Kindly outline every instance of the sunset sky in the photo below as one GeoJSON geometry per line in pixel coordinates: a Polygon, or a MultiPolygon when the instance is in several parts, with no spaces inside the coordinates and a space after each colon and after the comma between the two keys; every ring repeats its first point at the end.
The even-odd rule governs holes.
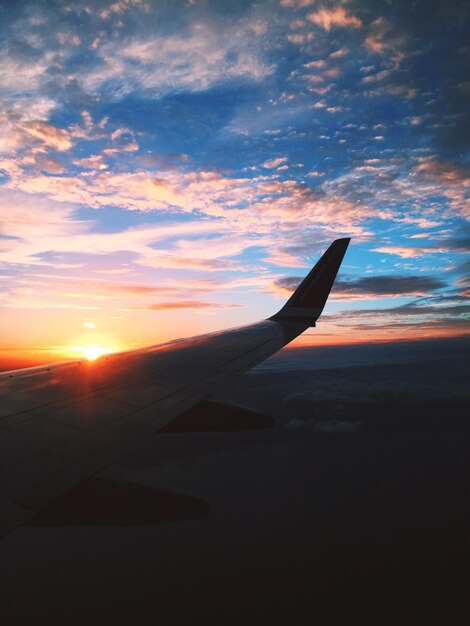
{"type": "Polygon", "coordinates": [[[396,340],[468,333],[469,173],[469,19],[468,2],[360,0],[175,1],[151,0],[15,2],[0,2],[0,174],[1,350],[4,354],[36,354],[39,361],[73,356],[86,346],[126,349],[257,321],[274,313],[334,238],[350,236],[352,240],[331,299],[317,327],[300,340],[303,344],[396,340]]]}

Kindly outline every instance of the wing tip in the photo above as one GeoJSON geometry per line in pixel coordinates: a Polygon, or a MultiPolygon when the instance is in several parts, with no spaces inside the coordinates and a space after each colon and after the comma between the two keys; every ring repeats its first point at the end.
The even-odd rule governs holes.
{"type": "Polygon", "coordinates": [[[293,322],[307,326],[315,326],[316,320],[320,317],[334,283],[337,274],[351,239],[350,236],[334,240],[306,277],[297,288],[281,310],[269,319],[276,321],[284,321],[293,322]]]}

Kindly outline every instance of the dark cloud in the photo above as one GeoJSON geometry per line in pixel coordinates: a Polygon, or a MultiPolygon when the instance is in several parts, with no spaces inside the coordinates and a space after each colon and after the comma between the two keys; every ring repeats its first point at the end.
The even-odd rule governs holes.
{"type": "Polygon", "coordinates": [[[289,291],[293,291],[299,286],[302,281],[304,277],[285,277],[275,281],[276,286],[289,291]]]}
{"type": "Polygon", "coordinates": [[[419,294],[429,293],[447,286],[443,281],[434,277],[428,276],[372,276],[353,280],[338,280],[335,286],[335,290],[341,293],[386,295],[400,295],[419,294]]]}
{"type": "Polygon", "coordinates": [[[462,315],[470,313],[470,304],[466,305],[458,305],[445,307],[439,306],[420,306],[417,302],[397,307],[364,309],[347,311],[341,311],[340,318],[349,317],[355,318],[358,317],[376,317],[392,315],[393,316],[425,316],[434,315],[437,317],[462,315]]]}
{"type": "MultiPolygon", "coordinates": [[[[439,289],[446,287],[446,283],[439,279],[429,276],[371,276],[357,279],[340,278],[335,282],[334,289],[335,294],[367,295],[386,296],[427,294],[439,289]]],[[[293,291],[300,283],[303,278],[295,277],[287,277],[276,280],[276,286],[284,289],[293,291]]]]}
{"type": "Polygon", "coordinates": [[[459,238],[452,239],[444,241],[446,248],[453,251],[465,253],[470,251],[470,237],[461,237],[459,238]]]}
{"type": "MultiPolygon", "coordinates": [[[[421,298],[419,302],[421,306],[432,305],[436,305],[443,306],[452,305],[464,303],[468,303],[468,298],[461,294],[461,290],[458,288],[454,290],[447,291],[443,294],[421,298]]],[[[466,278],[464,278],[456,281],[458,285],[462,284],[466,284],[466,278]]]]}
{"type": "Polygon", "coordinates": [[[379,331],[388,332],[392,330],[396,330],[413,331],[413,336],[419,335],[425,337],[430,333],[440,330],[443,336],[447,335],[459,337],[469,337],[469,320],[465,318],[461,317],[444,316],[440,318],[434,316],[425,320],[417,318],[409,317],[398,318],[394,320],[389,318],[381,323],[374,322],[370,323],[339,324],[337,325],[353,328],[355,333],[370,332],[372,327],[374,331],[379,331]]]}

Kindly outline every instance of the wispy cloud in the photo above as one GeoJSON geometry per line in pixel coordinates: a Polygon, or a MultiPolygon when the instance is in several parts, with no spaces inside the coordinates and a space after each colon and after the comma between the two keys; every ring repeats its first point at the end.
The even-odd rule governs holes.
{"type": "Polygon", "coordinates": [[[169,93],[181,91],[197,92],[205,90],[214,85],[236,81],[259,81],[273,72],[274,67],[263,59],[262,48],[258,43],[259,31],[257,22],[246,21],[232,26],[222,23],[216,26],[202,22],[192,25],[186,33],[127,39],[123,42],[107,41],[97,48],[100,64],[78,77],[85,90],[95,93],[104,90],[112,97],[123,97],[131,92],[142,91],[151,96],[161,97],[169,93]]]}
{"type": "Polygon", "coordinates": [[[153,304],[148,307],[152,310],[164,310],[187,309],[214,309],[237,308],[241,305],[233,304],[219,303],[196,300],[183,300],[181,301],[172,301],[153,304]]]}

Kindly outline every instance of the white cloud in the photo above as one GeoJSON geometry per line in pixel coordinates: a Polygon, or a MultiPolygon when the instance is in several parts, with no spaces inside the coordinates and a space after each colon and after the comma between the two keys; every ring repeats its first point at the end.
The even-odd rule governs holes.
{"type": "Polygon", "coordinates": [[[97,51],[102,63],[95,68],[81,74],[78,78],[87,91],[97,93],[107,86],[114,96],[119,97],[131,92],[144,90],[154,97],[160,97],[168,93],[185,91],[194,92],[205,90],[216,84],[236,80],[260,81],[275,69],[262,59],[261,36],[258,22],[245,21],[233,26],[199,23],[193,25],[187,34],[162,35],[143,39],[130,39],[105,42],[97,51]]]}
{"type": "Polygon", "coordinates": [[[427,254],[431,254],[445,251],[439,249],[427,247],[396,246],[380,246],[382,247],[375,248],[371,251],[387,254],[394,255],[398,256],[402,258],[416,258],[421,257],[427,254]]]}

